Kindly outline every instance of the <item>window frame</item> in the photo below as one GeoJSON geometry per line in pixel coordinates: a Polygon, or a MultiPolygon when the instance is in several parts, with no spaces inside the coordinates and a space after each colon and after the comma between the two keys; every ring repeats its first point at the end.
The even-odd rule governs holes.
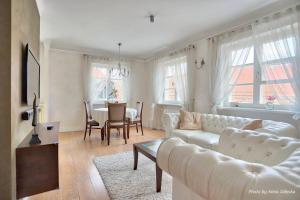
{"type": "MultiPolygon", "coordinates": [[[[107,76],[106,78],[102,78],[100,79],[105,80],[106,84],[106,98],[98,98],[94,100],[95,104],[104,104],[106,100],[107,101],[111,100],[114,101],[118,100],[119,101],[124,101],[125,97],[124,96],[124,78],[119,78],[121,79],[116,78],[112,78],[110,74],[109,70],[113,68],[114,67],[109,66],[105,66],[106,64],[95,62],[93,63],[92,64],[92,68],[99,68],[106,69],[107,71],[107,76]],[[110,81],[114,81],[115,80],[120,80],[122,81],[122,85],[123,95],[122,94],[121,99],[115,99],[117,98],[110,99],[108,98],[109,94],[108,87],[110,81]]],[[[92,79],[95,79],[93,76],[92,79]]],[[[91,74],[92,76],[94,75],[92,74],[91,74]]]]}
{"type": "MultiPolygon", "coordinates": [[[[162,103],[165,104],[176,105],[180,105],[184,102],[183,101],[179,99],[178,93],[176,87],[176,83],[174,79],[174,87],[176,99],[172,100],[166,100],[165,97],[166,96],[165,94],[166,90],[169,90],[173,88],[166,88],[165,86],[167,78],[169,78],[174,77],[175,80],[175,70],[176,69],[171,69],[170,71],[174,74],[172,75],[167,75],[167,70],[168,72],[169,68],[175,68],[175,65],[174,65],[172,61],[174,59],[170,59],[170,60],[164,62],[164,72],[163,81],[164,86],[162,98],[162,103]]],[[[187,56],[178,56],[180,57],[178,58],[183,57],[185,58],[185,62],[181,62],[186,64],[185,65],[186,69],[188,67],[187,56]]]]}
{"type": "MultiPolygon", "coordinates": [[[[250,83],[232,84],[235,86],[244,85],[253,85],[253,103],[247,103],[231,102],[229,101],[230,95],[229,95],[228,99],[224,102],[225,106],[233,107],[250,108],[254,108],[263,109],[265,108],[265,104],[260,103],[261,95],[261,86],[274,83],[278,84],[291,83],[288,79],[280,79],[275,81],[273,80],[262,80],[262,74],[260,65],[257,56],[256,48],[253,44],[254,56],[254,62],[252,63],[248,63],[244,65],[240,65],[232,66],[232,68],[237,67],[244,67],[253,65],[253,83],[254,84],[250,83]]],[[[263,64],[268,64],[268,65],[284,63],[289,63],[284,61],[287,60],[288,62],[288,58],[284,58],[282,59],[276,59],[268,61],[263,62],[263,64]]],[[[282,105],[274,104],[274,109],[277,110],[288,110],[289,107],[295,105],[282,105]]],[[[235,50],[238,50],[234,48],[231,52],[235,50]]]]}

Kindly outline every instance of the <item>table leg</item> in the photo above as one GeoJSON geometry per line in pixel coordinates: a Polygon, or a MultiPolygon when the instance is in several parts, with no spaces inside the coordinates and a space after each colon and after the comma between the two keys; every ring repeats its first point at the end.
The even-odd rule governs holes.
{"type": "Polygon", "coordinates": [[[137,168],[138,160],[138,153],[137,149],[135,145],[133,145],[134,160],[134,170],[138,169],[137,168]]]}
{"type": "Polygon", "coordinates": [[[101,141],[105,140],[104,139],[104,127],[102,127],[101,130],[101,141]]]}
{"type": "Polygon", "coordinates": [[[161,188],[162,176],[162,171],[156,163],[156,192],[161,192],[161,188]]]}

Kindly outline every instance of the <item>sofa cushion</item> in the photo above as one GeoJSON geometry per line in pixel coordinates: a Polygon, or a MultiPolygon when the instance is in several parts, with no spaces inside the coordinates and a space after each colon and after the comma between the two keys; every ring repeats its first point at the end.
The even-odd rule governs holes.
{"type": "Polygon", "coordinates": [[[213,149],[211,150],[216,150],[216,145],[217,145],[219,141],[220,135],[208,132],[201,132],[203,133],[191,135],[188,140],[189,143],[194,144],[195,144],[204,148],[213,149]]]}
{"type": "Polygon", "coordinates": [[[212,149],[215,150],[215,146],[218,144],[220,135],[212,133],[199,130],[187,130],[175,129],[173,132],[172,136],[178,137],[182,139],[188,143],[195,144],[204,148],[212,149]]]}
{"type": "Polygon", "coordinates": [[[180,138],[186,142],[188,142],[189,137],[195,134],[200,134],[203,132],[200,130],[187,130],[175,129],[172,131],[172,135],[170,135],[174,137],[178,137],[180,138]]]}
{"type": "Polygon", "coordinates": [[[254,120],[250,122],[241,128],[243,130],[253,130],[257,129],[262,128],[262,121],[261,119],[258,119],[254,120]]]}
{"type": "Polygon", "coordinates": [[[193,112],[189,112],[182,110],[180,110],[180,126],[179,124],[180,129],[198,130],[200,130],[202,129],[201,114],[199,113],[193,112]]]}

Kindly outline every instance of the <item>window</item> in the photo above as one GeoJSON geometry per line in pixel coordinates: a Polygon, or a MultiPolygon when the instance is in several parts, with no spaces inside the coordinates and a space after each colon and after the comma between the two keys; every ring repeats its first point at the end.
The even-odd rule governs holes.
{"type": "Polygon", "coordinates": [[[239,49],[239,50],[232,51],[232,65],[231,79],[230,84],[234,85],[233,86],[231,94],[229,98],[229,102],[242,103],[253,104],[254,100],[254,49],[252,46],[246,56],[244,51],[239,49]],[[243,62],[238,58],[245,57],[247,56],[246,61],[243,65],[241,62],[243,62]]]}
{"type": "Polygon", "coordinates": [[[178,100],[177,98],[175,84],[175,72],[174,67],[170,66],[166,68],[165,82],[164,91],[164,101],[174,101],[178,100]]]}
{"type": "Polygon", "coordinates": [[[105,64],[93,63],[92,66],[92,72],[91,70],[92,78],[92,90],[93,98],[95,102],[102,102],[108,100],[115,100],[120,101],[124,100],[124,82],[122,77],[118,75],[112,76],[109,72],[110,68],[106,65],[105,64]]]}
{"type": "MultiPolygon", "coordinates": [[[[252,46],[244,64],[238,63],[233,59],[232,64],[231,80],[230,83],[233,87],[228,100],[229,104],[236,106],[255,107],[262,107],[267,101],[267,97],[274,96],[276,98],[273,103],[279,107],[294,105],[296,100],[294,91],[292,87],[291,82],[293,79],[293,64],[289,62],[290,58],[295,57],[295,49],[293,40],[295,39],[291,37],[284,40],[279,40],[270,42],[266,42],[256,48],[252,46]],[[257,55],[259,51],[262,62],[259,63],[257,55]],[[281,55],[277,55],[279,51],[281,55]]],[[[237,49],[232,51],[232,58],[241,57],[242,49],[237,49]]]]}
{"type": "Polygon", "coordinates": [[[167,103],[177,103],[182,102],[182,100],[179,94],[178,88],[178,84],[176,88],[176,81],[184,82],[185,77],[186,79],[187,73],[187,65],[186,56],[181,56],[183,57],[176,58],[163,63],[164,65],[164,86],[163,97],[163,101],[167,103]]]}
{"type": "Polygon", "coordinates": [[[276,99],[275,99],[274,103],[278,105],[290,105],[295,104],[295,94],[292,87],[291,82],[293,79],[293,69],[295,66],[290,62],[290,58],[295,57],[295,52],[294,41],[293,43],[294,38],[291,37],[285,40],[279,40],[272,42],[265,43],[262,45],[264,70],[261,73],[260,88],[260,94],[259,103],[262,104],[266,103],[267,96],[271,96],[274,95],[274,90],[276,94],[278,94],[276,99]],[[280,55],[278,55],[278,51],[273,49],[277,49],[280,48],[280,55]]]}

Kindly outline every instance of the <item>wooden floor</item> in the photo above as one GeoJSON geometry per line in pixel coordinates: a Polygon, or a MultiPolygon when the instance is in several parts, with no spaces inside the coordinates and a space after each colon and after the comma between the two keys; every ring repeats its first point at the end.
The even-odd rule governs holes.
{"type": "Polygon", "coordinates": [[[86,141],[83,140],[83,132],[78,132],[60,133],[59,140],[59,162],[60,184],[60,189],[28,197],[22,199],[31,200],[53,200],[57,199],[62,200],[104,200],[109,199],[106,189],[98,172],[92,161],[95,156],[107,155],[127,151],[132,151],[132,144],[135,143],[164,137],[164,132],[147,129],[144,130],[144,136],[141,135],[141,132],[137,133],[134,127],[130,132],[130,138],[127,145],[124,144],[124,140],[115,134],[112,135],[110,147],[106,142],[101,142],[101,137],[97,130],[92,133],[91,138],[87,137],[86,141]]]}

